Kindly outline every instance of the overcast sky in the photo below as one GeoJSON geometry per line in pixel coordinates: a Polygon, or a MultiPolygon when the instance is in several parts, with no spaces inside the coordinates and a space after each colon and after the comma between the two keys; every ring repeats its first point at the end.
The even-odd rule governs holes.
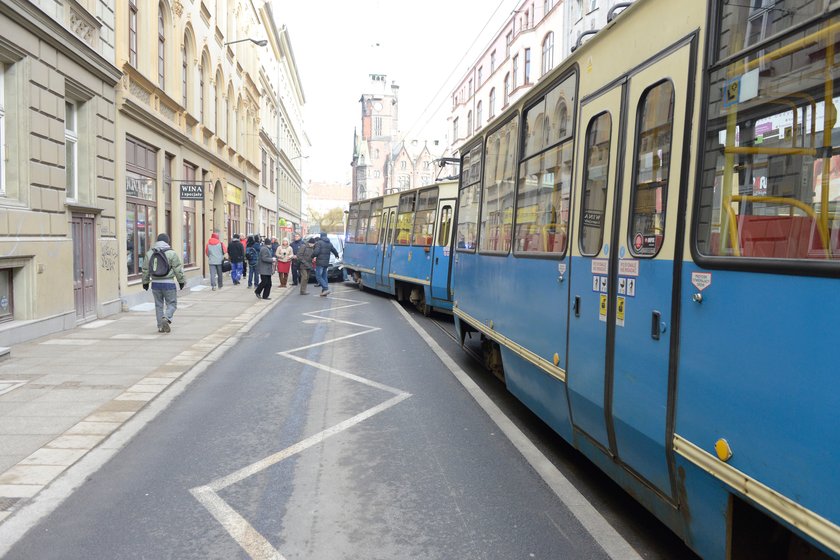
{"type": "Polygon", "coordinates": [[[426,0],[422,2],[403,0],[325,0],[321,2],[296,2],[273,0],[277,24],[287,26],[305,97],[305,128],[312,145],[303,164],[305,180],[349,182],[354,128],[360,125],[360,96],[368,91],[369,73],[382,73],[400,86],[400,128],[411,139],[442,139],[446,131],[451,92],[460,78],[486,46],[518,4],[518,0],[426,0]],[[471,55],[462,60],[468,50],[471,55]]]}

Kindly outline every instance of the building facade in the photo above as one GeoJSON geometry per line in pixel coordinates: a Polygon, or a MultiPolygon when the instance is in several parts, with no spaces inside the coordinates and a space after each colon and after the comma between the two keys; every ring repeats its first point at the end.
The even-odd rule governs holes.
{"type": "Polygon", "coordinates": [[[454,156],[465,141],[487,125],[569,55],[580,41],[584,41],[593,32],[606,26],[610,11],[616,12],[630,3],[616,0],[523,0],[517,7],[488,45],[464,74],[451,95],[451,110],[449,118],[450,138],[447,153],[454,156]]]}
{"type": "Polygon", "coordinates": [[[287,33],[277,28],[269,4],[243,0],[65,0],[13,0],[0,3],[0,222],[0,347],[79,325],[150,300],[140,284],[145,255],[159,233],[166,232],[183,260],[189,284],[200,283],[208,272],[203,247],[215,229],[226,242],[235,233],[276,233],[281,199],[289,219],[300,221],[300,159],[303,96],[287,33]],[[262,170],[262,148],[270,148],[273,163],[262,170]],[[274,119],[263,125],[266,113],[274,119]],[[272,97],[269,111],[262,106],[272,97]]]}
{"type": "Polygon", "coordinates": [[[361,117],[360,128],[354,132],[354,148],[352,160],[352,201],[359,200],[430,184],[436,177],[434,161],[443,155],[445,147],[440,140],[423,141],[403,139],[400,134],[399,123],[399,86],[393,83],[388,88],[386,75],[381,74],[371,74],[367,93],[360,97],[361,117]]]}
{"type": "Polygon", "coordinates": [[[0,219],[0,347],[75,326],[79,322],[120,310],[118,220],[116,198],[115,89],[121,75],[115,64],[115,20],[113,0],[35,0],[4,0],[0,5],[0,219]]]}

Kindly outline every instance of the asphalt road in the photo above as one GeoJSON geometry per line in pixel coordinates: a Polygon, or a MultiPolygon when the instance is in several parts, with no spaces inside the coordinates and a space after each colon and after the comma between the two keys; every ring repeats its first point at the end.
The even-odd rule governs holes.
{"type": "Polygon", "coordinates": [[[336,284],[330,298],[292,294],[200,376],[174,402],[12,549],[5,559],[185,558],[218,559],[411,559],[615,558],[616,538],[646,558],[686,558],[691,554],[663,527],[535,419],[430,320],[416,319],[452,361],[447,367],[390,299],[336,284]],[[466,371],[548,460],[541,475],[453,374],[452,364],[466,371]],[[601,534],[575,504],[567,507],[546,476],[545,469],[563,471],[603,516],[608,530],[601,534]]]}

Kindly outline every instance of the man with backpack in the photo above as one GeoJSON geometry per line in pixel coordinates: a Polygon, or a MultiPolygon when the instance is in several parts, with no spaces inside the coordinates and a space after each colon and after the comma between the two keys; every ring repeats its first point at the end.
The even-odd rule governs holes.
{"type": "Polygon", "coordinates": [[[155,304],[158,332],[170,333],[171,329],[170,325],[174,314],[177,308],[177,292],[175,288],[177,282],[179,289],[183,289],[185,285],[185,278],[181,260],[177,253],[170,247],[170,237],[165,233],[160,233],[152,249],[146,253],[143,268],[142,284],[145,291],[151,286],[155,304]]]}

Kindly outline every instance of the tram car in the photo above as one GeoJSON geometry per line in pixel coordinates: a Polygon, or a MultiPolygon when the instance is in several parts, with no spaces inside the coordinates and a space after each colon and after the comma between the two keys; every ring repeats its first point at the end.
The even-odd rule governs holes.
{"type": "Polygon", "coordinates": [[[452,240],[458,181],[446,180],[434,184],[350,204],[343,259],[348,276],[360,286],[394,295],[401,301],[409,301],[428,315],[433,309],[451,313],[452,303],[450,279],[452,240]]]}
{"type": "MultiPolygon", "coordinates": [[[[509,391],[664,522],[703,558],[840,558],[840,368],[836,351],[840,297],[840,10],[829,0],[728,1],[636,0],[463,145],[452,269],[453,313],[459,336],[481,336],[509,391]]],[[[374,237],[363,276],[368,283],[408,275],[401,267],[382,270],[382,250],[374,237]]],[[[392,221],[403,204],[391,197],[392,221]]]]}

